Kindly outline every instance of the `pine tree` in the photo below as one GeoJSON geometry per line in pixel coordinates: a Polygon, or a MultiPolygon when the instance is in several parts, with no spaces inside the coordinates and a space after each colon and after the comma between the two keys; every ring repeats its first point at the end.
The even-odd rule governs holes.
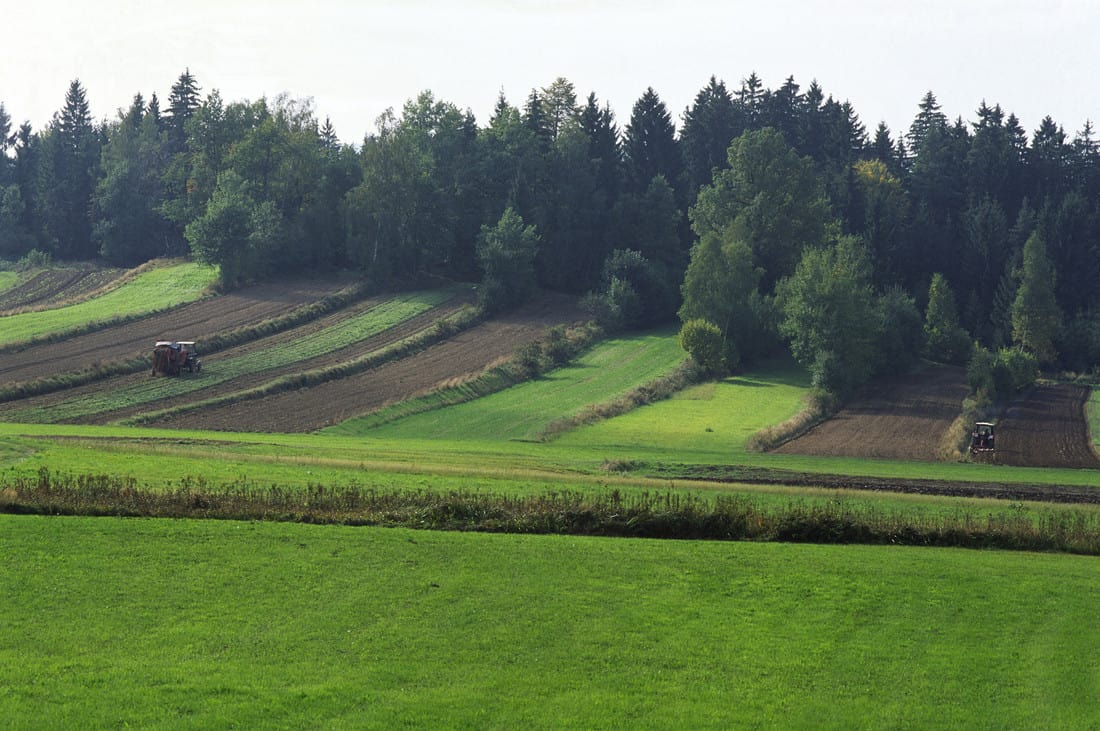
{"type": "Polygon", "coordinates": [[[945,130],[947,126],[946,116],[942,112],[933,92],[929,90],[922,99],[917,116],[912,123],[906,137],[908,142],[908,148],[911,154],[917,156],[921,154],[925,139],[933,129],[945,130]]]}

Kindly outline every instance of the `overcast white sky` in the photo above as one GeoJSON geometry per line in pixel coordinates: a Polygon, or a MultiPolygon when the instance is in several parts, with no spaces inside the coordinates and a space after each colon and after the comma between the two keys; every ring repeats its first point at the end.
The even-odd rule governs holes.
{"type": "Polygon", "coordinates": [[[712,74],[734,89],[753,70],[773,89],[791,74],[804,90],[815,77],[826,93],[851,102],[870,132],[882,119],[896,132],[907,129],[926,90],[933,90],[947,115],[971,120],[982,99],[1016,113],[1030,134],[1048,113],[1072,135],[1089,119],[1100,122],[1100,89],[1096,77],[1100,2],[1087,0],[917,0],[911,2],[771,0],[488,0],[383,2],[367,0],[0,0],[0,98],[16,125],[28,119],[38,130],[60,106],[70,80],[81,80],[96,118],[111,118],[139,92],[166,100],[171,84],[188,67],[206,92],[217,87],[228,102],[281,94],[313,98],[319,119],[330,116],[342,141],[359,143],[386,107],[397,109],[423,89],[474,113],[483,126],[500,90],[519,107],[529,92],[563,76],[573,82],[581,99],[592,91],[612,106],[621,127],[646,86],[653,86],[677,120],[712,74]]]}

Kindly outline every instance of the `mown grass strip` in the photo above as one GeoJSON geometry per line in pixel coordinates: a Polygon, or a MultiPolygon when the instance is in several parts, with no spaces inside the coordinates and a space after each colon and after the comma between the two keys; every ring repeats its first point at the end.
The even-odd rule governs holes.
{"type": "Polygon", "coordinates": [[[213,398],[193,402],[146,413],[119,421],[124,425],[138,425],[151,423],[169,416],[181,415],[202,409],[218,407],[312,386],[357,374],[399,358],[405,357],[447,338],[480,322],[483,316],[474,308],[468,306],[456,314],[440,320],[424,330],[383,348],[334,365],[279,377],[260,386],[213,398]]]}
{"type": "Polygon", "coordinates": [[[188,394],[244,376],[289,366],[348,346],[389,329],[454,297],[460,288],[453,288],[404,294],[385,301],[355,316],[339,321],[331,326],[258,352],[217,361],[216,367],[207,366],[201,376],[173,378],[151,378],[140,383],[94,395],[83,395],[65,402],[44,407],[12,411],[4,414],[4,420],[52,423],[103,413],[188,394]]]}
{"type": "MultiPolygon", "coordinates": [[[[573,418],[590,422],[594,403],[608,402],[636,391],[639,381],[648,381],[674,370],[686,357],[671,333],[650,333],[615,338],[599,343],[568,364],[555,368],[500,392],[473,400],[482,389],[459,386],[445,399],[455,404],[443,409],[422,413],[387,424],[369,432],[373,436],[388,438],[522,439],[537,440],[544,438],[548,425],[573,418]]],[[[331,432],[343,434],[369,433],[365,430],[388,419],[392,413],[355,420],[331,432]]],[[[505,385],[510,378],[496,373],[485,386],[505,385]]],[[[429,396],[420,403],[431,406],[433,397],[429,396]]]]}
{"type": "Polygon", "coordinates": [[[217,269],[208,265],[195,263],[177,263],[157,266],[141,274],[126,284],[95,298],[64,307],[3,317],[0,321],[4,324],[0,336],[0,352],[15,350],[33,344],[50,342],[140,318],[175,307],[182,303],[197,300],[209,292],[217,277],[217,269]]]}
{"type": "MultiPolygon", "coordinates": [[[[363,284],[356,284],[329,295],[316,302],[300,306],[283,315],[223,332],[198,336],[204,353],[211,353],[301,326],[345,307],[366,297],[370,288],[363,284]]],[[[144,350],[129,357],[72,372],[34,380],[8,384],[0,387],[0,403],[75,387],[116,376],[139,372],[150,367],[150,351],[144,350]]]]}
{"type": "Polygon", "coordinates": [[[349,486],[333,489],[313,484],[304,489],[241,485],[210,489],[197,486],[144,490],[135,479],[106,475],[57,475],[44,468],[34,478],[6,477],[0,480],[0,512],[26,514],[219,519],[283,521],[528,534],[559,534],[616,537],[835,544],[902,545],[1059,552],[1100,556],[1100,514],[1092,510],[1048,510],[1035,515],[1009,507],[989,512],[922,513],[878,510],[842,499],[810,503],[766,504],[743,495],[716,495],[710,498],[679,492],[624,494],[614,490],[598,494],[561,491],[521,496],[463,491],[380,491],[349,486]]]}
{"type": "MultiPolygon", "coordinates": [[[[571,359],[589,348],[602,334],[599,328],[590,323],[582,327],[562,330],[560,338],[552,339],[545,335],[503,362],[489,367],[475,377],[456,383],[451,383],[425,394],[404,400],[368,414],[322,429],[320,433],[343,436],[360,436],[381,426],[419,415],[455,406],[486,397],[527,382],[555,367],[548,351],[555,349],[557,358],[571,359]]],[[[418,437],[431,436],[419,430],[420,426],[414,425],[410,427],[418,437]]],[[[471,425],[467,423],[467,436],[479,430],[469,430],[471,425]]],[[[559,329],[551,327],[547,332],[559,329]]]]}

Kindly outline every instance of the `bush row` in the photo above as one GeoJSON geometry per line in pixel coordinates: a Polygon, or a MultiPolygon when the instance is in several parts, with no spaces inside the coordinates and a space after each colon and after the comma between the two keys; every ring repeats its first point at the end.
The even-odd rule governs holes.
{"type": "Polygon", "coordinates": [[[0,483],[0,512],[23,514],[233,519],[387,526],[443,530],[678,539],[736,540],[855,544],[887,544],[1062,552],[1100,555],[1100,514],[1089,510],[1051,510],[1028,514],[1013,505],[984,513],[963,510],[935,515],[876,510],[840,499],[819,503],[793,501],[783,506],[766,506],[746,496],[701,497],[671,492],[622,495],[617,489],[596,495],[565,491],[523,496],[497,495],[480,492],[380,491],[354,485],[332,488],[314,484],[300,490],[239,484],[213,488],[191,477],[169,486],[140,486],[135,479],[106,475],[57,475],[42,467],[34,477],[5,477],[0,483]]]}

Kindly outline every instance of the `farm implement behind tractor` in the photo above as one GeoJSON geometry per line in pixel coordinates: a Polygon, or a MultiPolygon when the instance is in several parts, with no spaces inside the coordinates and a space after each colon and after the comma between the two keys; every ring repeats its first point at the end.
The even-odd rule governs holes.
{"type": "Polygon", "coordinates": [[[178,376],[183,369],[190,373],[201,372],[202,365],[194,341],[157,341],[153,350],[153,356],[152,375],[178,376]]]}

